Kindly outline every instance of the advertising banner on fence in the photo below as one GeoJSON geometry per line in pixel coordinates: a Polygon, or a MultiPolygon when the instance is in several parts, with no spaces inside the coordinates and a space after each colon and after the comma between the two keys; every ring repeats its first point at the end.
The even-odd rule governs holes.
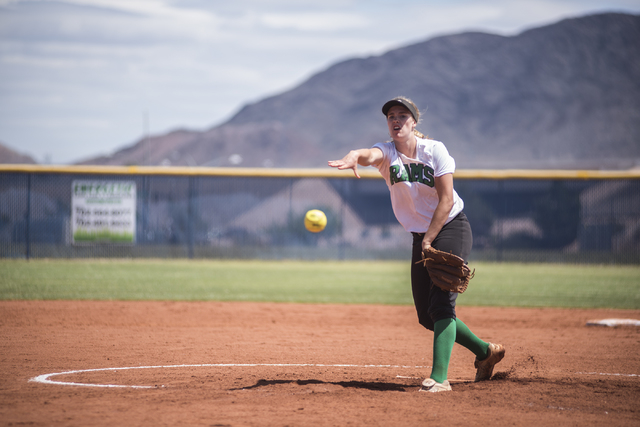
{"type": "Polygon", "coordinates": [[[72,182],[72,221],[73,243],[135,243],[136,219],[136,183],[131,181],[98,181],[78,180],[72,182]]]}

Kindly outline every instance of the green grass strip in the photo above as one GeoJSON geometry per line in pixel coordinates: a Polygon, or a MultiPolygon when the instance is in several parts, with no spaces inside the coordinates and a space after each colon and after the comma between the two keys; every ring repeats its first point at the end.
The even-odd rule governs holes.
{"type": "MultiPolygon", "coordinates": [[[[256,261],[140,259],[130,260],[0,260],[0,300],[194,300],[329,303],[382,304],[412,304],[409,274],[409,262],[385,261],[256,261]]],[[[467,291],[458,298],[458,305],[532,307],[558,307],[640,309],[640,266],[490,263],[473,263],[476,273],[467,291]]]]}
{"type": "Polygon", "coordinates": [[[607,308],[624,309],[640,309],[640,266],[556,264],[486,263],[478,263],[472,266],[476,268],[476,274],[460,302],[470,305],[529,307],[607,308]],[[464,296],[469,299],[464,301],[464,296]]]}

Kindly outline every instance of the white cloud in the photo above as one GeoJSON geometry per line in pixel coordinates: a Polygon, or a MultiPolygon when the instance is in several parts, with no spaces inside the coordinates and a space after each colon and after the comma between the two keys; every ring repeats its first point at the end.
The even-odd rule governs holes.
{"type": "Polygon", "coordinates": [[[309,13],[267,13],[261,16],[260,21],[269,28],[280,29],[289,29],[301,31],[310,31],[333,32],[338,30],[353,29],[359,29],[364,28],[370,25],[370,21],[363,16],[354,14],[317,12],[309,13]]]}

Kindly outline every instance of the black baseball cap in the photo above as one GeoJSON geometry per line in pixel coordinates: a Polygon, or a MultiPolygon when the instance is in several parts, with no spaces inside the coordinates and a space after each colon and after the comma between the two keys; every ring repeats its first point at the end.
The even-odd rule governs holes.
{"type": "Polygon", "coordinates": [[[417,123],[418,119],[418,114],[414,106],[403,98],[397,97],[390,100],[383,105],[382,109],[383,115],[387,116],[389,110],[394,106],[402,106],[408,109],[417,123]]]}

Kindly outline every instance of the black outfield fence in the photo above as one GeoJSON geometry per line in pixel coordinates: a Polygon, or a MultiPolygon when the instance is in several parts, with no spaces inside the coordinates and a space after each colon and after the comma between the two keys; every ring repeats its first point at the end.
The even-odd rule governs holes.
{"type": "MultiPolygon", "coordinates": [[[[387,187],[376,171],[370,168],[361,171],[362,179],[355,179],[350,171],[306,169],[177,168],[173,167],[107,167],[0,165],[0,256],[6,258],[143,257],[280,259],[409,259],[411,237],[398,224],[392,212],[387,187]],[[327,229],[317,234],[306,231],[303,224],[304,212],[313,208],[323,210],[329,219],[327,229]]],[[[494,261],[602,263],[640,263],[640,171],[602,171],[460,170],[454,176],[454,186],[465,202],[465,211],[475,233],[471,259],[494,261]]]]}

